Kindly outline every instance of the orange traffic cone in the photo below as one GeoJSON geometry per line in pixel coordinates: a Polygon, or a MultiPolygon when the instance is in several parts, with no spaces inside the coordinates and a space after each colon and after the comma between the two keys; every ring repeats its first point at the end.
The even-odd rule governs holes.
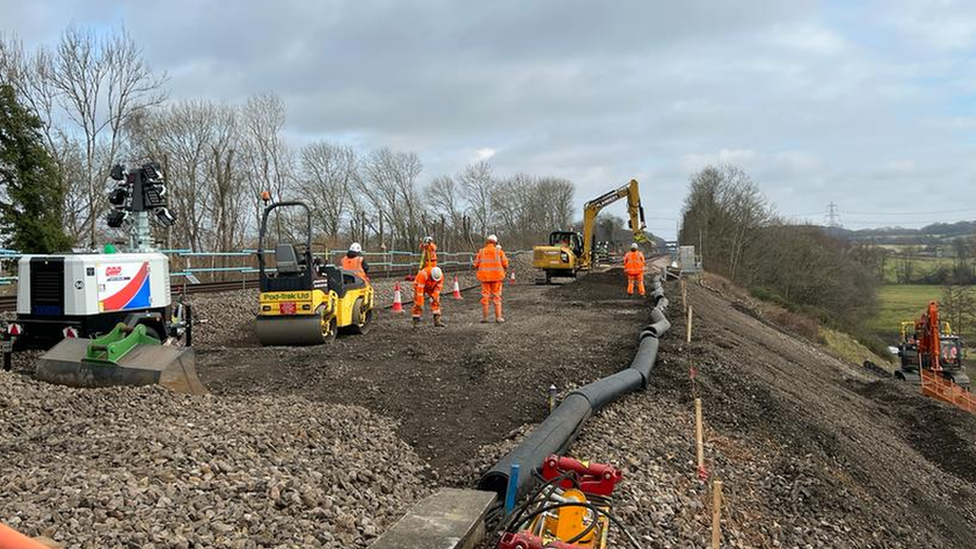
{"type": "Polygon", "coordinates": [[[456,274],[454,278],[453,291],[453,298],[457,300],[462,300],[463,298],[460,291],[459,282],[456,274]]]}
{"type": "Polygon", "coordinates": [[[516,277],[515,272],[513,269],[510,273],[509,280],[509,284],[515,284],[516,282],[516,277]]]}
{"type": "Polygon", "coordinates": [[[396,282],[394,288],[394,299],[392,309],[392,313],[402,313],[404,312],[402,304],[401,290],[399,282],[396,282]]]}

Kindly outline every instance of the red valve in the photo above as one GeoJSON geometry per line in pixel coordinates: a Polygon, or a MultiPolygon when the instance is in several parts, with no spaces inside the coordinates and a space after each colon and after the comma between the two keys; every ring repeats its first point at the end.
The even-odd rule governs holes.
{"type": "Polygon", "coordinates": [[[559,483],[560,487],[566,489],[577,487],[585,494],[589,495],[610,496],[616,485],[622,478],[622,472],[607,464],[584,463],[576,459],[551,455],[543,462],[542,475],[546,481],[550,481],[568,472],[575,472],[575,481],[571,478],[566,478],[559,483]]]}
{"type": "Polygon", "coordinates": [[[556,540],[546,541],[536,536],[519,532],[521,533],[505,533],[498,544],[498,549],[584,549],[583,547],[575,544],[570,544],[556,540]]]}

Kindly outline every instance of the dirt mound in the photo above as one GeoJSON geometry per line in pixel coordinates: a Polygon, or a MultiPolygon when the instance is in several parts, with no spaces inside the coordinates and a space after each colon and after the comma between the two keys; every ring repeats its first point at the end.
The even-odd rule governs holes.
{"type": "Polygon", "coordinates": [[[625,368],[636,350],[638,328],[649,320],[641,299],[627,297],[624,277],[618,272],[589,274],[575,283],[559,286],[538,286],[524,281],[504,287],[506,324],[481,324],[480,291],[467,292],[462,302],[443,296],[445,329],[431,328],[429,315],[421,328],[411,328],[409,316],[378,311],[373,329],[365,336],[340,337],[332,346],[301,348],[259,348],[254,342],[229,339],[226,343],[197,346],[198,370],[203,382],[215,393],[227,395],[300,395],[312,400],[361,405],[379,414],[401,420],[397,433],[444,474],[467,463],[481,445],[502,441],[512,430],[545,417],[547,388],[553,383],[560,392],[625,368]]]}

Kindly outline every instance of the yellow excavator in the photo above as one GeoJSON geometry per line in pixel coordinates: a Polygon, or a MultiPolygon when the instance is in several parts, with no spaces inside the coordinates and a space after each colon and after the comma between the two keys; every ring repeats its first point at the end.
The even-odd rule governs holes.
{"type": "Polygon", "coordinates": [[[549,236],[548,245],[537,246],[533,248],[533,267],[537,269],[536,284],[550,283],[552,278],[561,277],[575,278],[579,271],[589,270],[593,264],[594,227],[597,216],[602,209],[619,200],[626,198],[629,217],[628,225],[633,233],[635,242],[648,241],[644,232],[646,225],[640,199],[638,181],[632,178],[628,184],[595,198],[584,205],[583,234],[572,231],[553,231],[549,236]]]}

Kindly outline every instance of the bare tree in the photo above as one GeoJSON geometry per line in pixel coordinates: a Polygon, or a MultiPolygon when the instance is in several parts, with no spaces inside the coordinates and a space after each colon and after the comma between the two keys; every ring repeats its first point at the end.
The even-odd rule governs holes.
{"type": "Polygon", "coordinates": [[[731,223],[729,229],[729,268],[730,278],[735,279],[744,250],[757,229],[767,224],[771,216],[770,208],[767,201],[758,188],[744,171],[734,166],[726,166],[724,172],[726,183],[725,189],[721,196],[720,206],[729,213],[731,223]]]}
{"type": "Polygon", "coordinates": [[[250,97],[245,104],[241,118],[245,145],[243,155],[250,176],[251,188],[256,214],[256,221],[260,219],[262,206],[258,198],[261,192],[268,191],[275,200],[283,200],[288,191],[288,184],[290,179],[292,158],[289,149],[284,141],[282,134],[286,120],[286,108],[280,97],[273,93],[262,93],[250,97]]]}
{"type": "Polygon", "coordinates": [[[497,181],[493,178],[491,165],[486,160],[466,166],[457,177],[466,194],[469,212],[472,218],[475,230],[483,237],[488,233],[494,221],[493,197],[496,193],[497,181]]]}
{"type": "Polygon", "coordinates": [[[170,203],[180,220],[181,229],[176,245],[188,247],[195,251],[217,248],[228,249],[241,242],[246,216],[242,215],[246,196],[244,192],[244,171],[236,168],[233,161],[240,139],[237,129],[237,111],[234,107],[202,101],[187,100],[135,117],[129,127],[134,156],[152,158],[162,163],[170,185],[170,203]]]}
{"type": "Polygon", "coordinates": [[[538,177],[526,174],[516,174],[515,176],[499,181],[493,189],[491,206],[495,220],[494,227],[505,234],[506,241],[522,247],[528,247],[543,241],[550,232],[558,229],[567,230],[572,221],[572,211],[574,188],[572,183],[566,180],[550,177],[538,177]]]}
{"type": "Polygon", "coordinates": [[[123,128],[132,117],[147,108],[161,103],[166,98],[162,88],[166,78],[153,73],[143,59],[141,50],[124,28],[105,38],[100,38],[92,31],[70,26],[63,34],[50,59],[49,72],[41,72],[57,92],[56,99],[70,126],[66,133],[77,133],[82,144],[84,172],[83,192],[86,206],[84,223],[87,228],[89,246],[94,246],[96,240],[97,220],[105,207],[105,183],[110,166],[117,158],[122,142],[123,128]]]}
{"type": "Polygon", "coordinates": [[[352,148],[322,141],[318,141],[305,146],[300,153],[301,173],[298,177],[301,183],[297,191],[301,196],[314,206],[313,213],[314,220],[333,246],[337,244],[343,221],[348,215],[347,208],[350,204],[350,192],[358,180],[358,158],[352,148]]]}
{"type": "Polygon", "coordinates": [[[209,192],[208,170],[212,143],[214,139],[214,122],[217,108],[209,103],[193,101],[183,101],[142,117],[140,137],[133,140],[140,145],[144,155],[161,162],[168,177],[171,204],[181,217],[182,237],[176,244],[198,251],[204,248],[203,240],[208,219],[204,214],[209,192]]]}
{"type": "Polygon", "coordinates": [[[912,245],[902,249],[899,258],[897,276],[899,283],[906,284],[912,284],[915,279],[915,259],[919,252],[919,247],[912,245]]]}
{"type": "Polygon", "coordinates": [[[455,248],[460,244],[465,243],[470,244],[470,239],[465,212],[465,205],[460,186],[455,179],[447,175],[443,175],[435,178],[425,189],[425,197],[432,214],[440,219],[443,234],[437,235],[442,241],[442,245],[451,248],[455,248]]]}
{"type": "Polygon", "coordinates": [[[402,153],[383,148],[372,152],[363,159],[360,168],[361,177],[357,181],[357,190],[369,203],[376,215],[381,239],[385,237],[383,227],[388,226],[392,235],[391,244],[411,248],[421,237],[422,226],[421,221],[423,210],[420,193],[417,187],[417,180],[422,170],[422,165],[416,153],[402,153]]]}
{"type": "Polygon", "coordinates": [[[223,105],[218,111],[214,121],[215,127],[214,137],[210,145],[211,153],[208,172],[211,183],[211,200],[206,204],[213,220],[214,244],[219,250],[231,250],[243,246],[247,220],[246,213],[250,206],[245,183],[246,171],[237,168],[235,162],[237,148],[241,145],[237,120],[238,109],[223,105]]]}
{"type": "Polygon", "coordinates": [[[691,177],[691,188],[684,207],[684,220],[680,236],[680,241],[699,246],[700,252],[710,264],[717,265],[720,273],[735,279],[740,267],[743,253],[749,242],[756,234],[756,230],[769,223],[772,215],[768,203],[758,188],[742,170],[733,166],[708,166],[691,177]]]}
{"type": "Polygon", "coordinates": [[[963,285],[945,285],[942,290],[942,296],[940,303],[943,309],[944,318],[949,321],[953,329],[957,333],[968,332],[976,315],[976,297],[971,286],[963,285]]]}
{"type": "Polygon", "coordinates": [[[14,86],[21,101],[28,106],[41,120],[45,145],[55,162],[65,202],[62,208],[65,226],[71,235],[82,235],[86,230],[88,201],[85,186],[87,179],[84,146],[73,126],[67,121],[60,100],[61,91],[56,87],[54,77],[54,54],[49,48],[40,48],[33,53],[25,52],[22,42],[14,37],[0,37],[0,75],[14,86]]]}

